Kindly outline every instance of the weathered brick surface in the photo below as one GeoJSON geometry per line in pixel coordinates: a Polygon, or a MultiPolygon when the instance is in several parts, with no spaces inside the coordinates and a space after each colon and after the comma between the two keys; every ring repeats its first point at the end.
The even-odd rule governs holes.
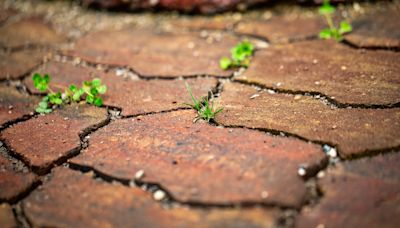
{"type": "MultiPolygon", "coordinates": [[[[52,75],[51,86],[57,90],[63,91],[63,89],[71,84],[81,85],[84,80],[90,80],[95,77],[100,78],[105,85],[109,88],[104,96],[105,104],[122,108],[122,115],[131,115],[168,110],[184,107],[183,103],[190,103],[191,101],[183,80],[134,80],[127,78],[116,76],[115,72],[104,73],[90,68],[85,68],[77,66],[73,66],[67,63],[60,63],[50,62],[43,68],[38,71],[52,75]]],[[[196,97],[206,96],[208,92],[217,86],[217,80],[213,78],[200,78],[196,79],[186,79],[196,97]]],[[[35,91],[31,78],[26,78],[24,81],[31,91],[35,91]]]]}
{"type": "Polygon", "coordinates": [[[39,51],[33,51],[26,50],[22,51],[19,51],[8,54],[0,53],[0,80],[9,79],[16,79],[20,78],[37,66],[41,63],[47,54],[47,53],[39,51]]]}
{"type": "Polygon", "coordinates": [[[14,217],[11,206],[7,204],[0,204],[0,223],[2,227],[3,228],[14,228],[18,227],[17,223],[14,217]]]}
{"type": "Polygon", "coordinates": [[[0,129],[5,124],[12,121],[34,113],[35,107],[39,101],[39,99],[19,92],[15,89],[11,87],[0,85],[0,129]]]}
{"type": "Polygon", "coordinates": [[[143,76],[175,77],[197,75],[204,75],[227,76],[231,75],[232,71],[224,71],[219,68],[219,59],[224,56],[230,56],[229,49],[239,41],[232,36],[222,34],[219,38],[201,38],[199,33],[182,33],[178,34],[164,33],[158,34],[144,30],[124,30],[115,32],[107,31],[92,33],[80,39],[76,42],[74,50],[66,52],[70,55],[76,56],[88,61],[93,62],[121,66],[129,66],[143,76]]]}
{"type": "Polygon", "coordinates": [[[235,32],[242,34],[253,35],[264,38],[273,43],[286,43],[295,40],[299,40],[317,36],[319,33],[319,31],[326,27],[323,20],[318,17],[297,17],[277,16],[265,21],[259,20],[254,20],[246,21],[239,23],[237,27],[235,28],[235,32]]]}
{"type": "Polygon", "coordinates": [[[37,177],[26,169],[21,163],[11,159],[5,155],[6,153],[5,149],[1,146],[0,151],[0,202],[5,201],[15,201],[17,198],[19,196],[25,192],[37,181],[37,177]]]}
{"type": "Polygon", "coordinates": [[[270,94],[266,92],[261,93],[252,87],[235,83],[226,83],[224,87],[220,100],[221,104],[225,106],[224,111],[217,116],[216,121],[224,125],[235,126],[244,126],[252,128],[259,128],[272,129],[292,133],[311,140],[326,142],[337,145],[341,155],[344,157],[355,155],[360,155],[366,152],[400,146],[400,108],[386,109],[334,109],[318,100],[311,97],[282,94],[270,94]],[[249,98],[258,93],[259,96],[253,99],[249,98]]]}
{"type": "Polygon", "coordinates": [[[304,165],[310,173],[315,171],[326,159],[320,147],[292,138],[269,136],[260,132],[243,129],[219,129],[204,123],[193,124],[195,113],[191,110],[187,110],[140,117],[141,118],[119,120],[110,124],[91,135],[90,146],[79,156],[72,159],[73,163],[92,167],[111,176],[127,179],[132,179],[137,171],[144,170],[143,181],[160,184],[179,201],[226,204],[237,202],[265,202],[298,207],[303,202],[306,191],[303,181],[298,175],[297,171],[300,165],[304,165]]]}
{"type": "Polygon", "coordinates": [[[355,161],[345,162],[336,167],[329,170],[327,176],[320,180],[319,184],[323,193],[323,197],[315,207],[304,209],[298,218],[297,225],[299,228],[306,227],[316,227],[320,224],[330,227],[398,227],[400,223],[400,212],[399,208],[400,200],[400,153],[383,155],[375,157],[362,159],[355,161]]]}
{"type": "Polygon", "coordinates": [[[51,26],[43,22],[41,19],[32,17],[33,18],[25,18],[13,23],[8,24],[0,28],[0,34],[2,34],[0,37],[0,46],[4,47],[11,48],[19,47],[27,45],[48,45],[52,46],[66,41],[65,38],[55,32],[51,27],[51,26]]]}
{"type": "Polygon", "coordinates": [[[356,50],[334,41],[310,41],[280,46],[276,46],[263,50],[257,52],[248,70],[241,76],[236,79],[247,82],[258,83],[270,87],[286,90],[297,91],[318,92],[324,94],[341,103],[358,104],[392,104],[400,102],[400,66],[397,59],[400,59],[400,53],[384,51],[374,51],[356,50]]]}
{"type": "Polygon", "coordinates": [[[13,151],[22,157],[33,169],[39,173],[43,173],[56,162],[64,157],[72,154],[80,145],[80,141],[79,134],[90,127],[100,124],[108,119],[106,110],[91,106],[79,105],[68,105],[61,109],[55,110],[53,113],[37,117],[24,122],[19,123],[1,132],[1,137],[13,151]]]}
{"type": "Polygon", "coordinates": [[[359,47],[372,48],[400,48],[400,8],[393,8],[392,9],[382,10],[376,10],[375,12],[355,18],[352,22],[353,28],[353,32],[352,32],[345,36],[345,40],[359,47]]]}
{"type": "Polygon", "coordinates": [[[164,209],[152,199],[149,194],[137,188],[131,188],[116,184],[109,184],[99,181],[95,181],[91,176],[63,168],[57,168],[53,173],[51,180],[44,184],[42,188],[35,191],[22,203],[26,215],[34,226],[43,227],[119,227],[238,227],[274,227],[278,215],[276,209],[264,210],[259,208],[247,209],[210,209],[206,210],[177,207],[170,209],[164,209]]]}

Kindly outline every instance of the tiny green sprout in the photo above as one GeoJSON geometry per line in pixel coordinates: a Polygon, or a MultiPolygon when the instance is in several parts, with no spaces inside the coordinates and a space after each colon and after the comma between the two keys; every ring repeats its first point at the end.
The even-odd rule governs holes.
{"type": "Polygon", "coordinates": [[[244,67],[248,67],[250,63],[251,56],[253,55],[254,49],[254,45],[250,42],[246,40],[239,43],[234,47],[230,49],[231,54],[231,58],[226,57],[226,56],[221,58],[220,61],[220,68],[224,70],[231,69],[229,68],[244,67]]]}
{"type": "Polygon", "coordinates": [[[207,96],[203,97],[199,100],[198,100],[194,97],[190,88],[188,84],[185,82],[186,87],[190,95],[193,102],[193,104],[190,104],[186,103],[184,104],[192,108],[197,111],[197,116],[194,120],[195,123],[198,119],[203,119],[209,122],[215,118],[216,114],[220,113],[223,109],[223,107],[222,107],[215,109],[214,107],[214,103],[209,101],[207,96]]]}
{"type": "Polygon", "coordinates": [[[319,37],[322,39],[334,39],[337,41],[342,41],[343,39],[343,35],[352,31],[352,26],[346,21],[342,21],[339,26],[339,29],[335,26],[333,21],[332,16],[336,10],[334,6],[331,5],[329,0],[324,0],[323,4],[319,7],[319,14],[323,15],[325,18],[329,27],[324,29],[319,33],[319,37]]]}
{"type": "Polygon", "coordinates": [[[84,81],[81,89],[73,84],[68,87],[64,89],[64,93],[59,92],[55,92],[51,89],[49,85],[50,81],[50,76],[47,74],[42,77],[39,73],[35,73],[32,78],[35,88],[42,92],[47,92],[47,94],[41,101],[35,111],[42,114],[49,113],[53,110],[53,106],[57,106],[74,102],[79,102],[83,99],[88,103],[99,107],[103,105],[103,101],[100,95],[106,93],[107,89],[106,85],[101,85],[101,80],[96,78],[91,81],[84,81]]]}

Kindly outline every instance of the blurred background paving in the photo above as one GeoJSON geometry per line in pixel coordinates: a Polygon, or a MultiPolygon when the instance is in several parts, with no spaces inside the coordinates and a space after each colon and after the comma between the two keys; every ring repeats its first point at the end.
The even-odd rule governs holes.
{"type": "Polygon", "coordinates": [[[114,0],[50,1],[28,0],[0,0],[0,227],[316,227],[320,228],[353,227],[400,227],[400,1],[331,1],[337,8],[333,20],[346,19],[353,27],[353,32],[344,35],[342,42],[319,39],[318,33],[327,26],[324,17],[318,14],[318,6],[323,1],[213,0],[146,0],[132,1],[114,0]],[[53,92],[63,92],[65,87],[98,78],[107,86],[103,106],[97,107],[81,103],[59,107],[47,115],[35,113],[35,108],[45,94],[36,90],[31,78],[34,73],[50,74],[53,92]],[[248,68],[221,70],[219,60],[224,56],[230,56],[230,49],[243,40],[249,40],[256,48],[248,68]],[[212,96],[214,103],[225,108],[209,123],[201,119],[195,123],[196,112],[184,104],[192,102],[184,83],[189,85],[195,97],[212,96]]]}

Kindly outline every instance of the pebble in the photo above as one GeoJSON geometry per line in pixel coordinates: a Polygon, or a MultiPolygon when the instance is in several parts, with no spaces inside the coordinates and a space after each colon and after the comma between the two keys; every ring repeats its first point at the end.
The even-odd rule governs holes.
{"type": "Polygon", "coordinates": [[[140,170],[136,172],[135,175],[135,179],[138,180],[142,179],[143,178],[145,173],[144,174],[144,170],[140,170]]]}
{"type": "Polygon", "coordinates": [[[261,196],[264,200],[265,199],[269,196],[269,193],[266,191],[262,191],[261,196]]]}
{"type": "Polygon", "coordinates": [[[305,176],[306,174],[306,169],[303,167],[299,167],[298,171],[298,175],[301,176],[305,176]]]}
{"type": "Polygon", "coordinates": [[[255,94],[251,96],[250,99],[253,99],[260,96],[259,94],[255,94]]]}
{"type": "Polygon", "coordinates": [[[294,100],[300,100],[302,96],[302,95],[297,94],[297,95],[294,96],[294,100]]]}
{"type": "Polygon", "coordinates": [[[164,191],[160,190],[156,190],[153,194],[153,198],[157,201],[161,201],[162,200],[166,197],[166,193],[164,191]]]}

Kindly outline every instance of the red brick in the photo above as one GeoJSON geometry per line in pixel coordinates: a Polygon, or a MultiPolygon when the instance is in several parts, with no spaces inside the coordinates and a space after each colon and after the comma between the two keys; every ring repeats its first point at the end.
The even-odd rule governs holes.
{"type": "Polygon", "coordinates": [[[247,227],[275,227],[278,216],[277,210],[256,208],[246,209],[192,209],[178,206],[170,209],[164,209],[153,200],[149,194],[137,188],[131,188],[116,184],[110,184],[94,180],[90,175],[83,175],[78,172],[62,168],[56,168],[50,181],[44,184],[42,189],[35,190],[22,204],[27,217],[35,227],[66,227],[155,227],[230,227],[234,226],[247,227]]]}
{"type": "Polygon", "coordinates": [[[400,66],[397,61],[400,57],[400,53],[384,51],[363,51],[354,49],[332,40],[328,41],[314,41],[300,42],[288,45],[276,46],[266,49],[257,52],[247,71],[236,79],[236,80],[260,84],[264,86],[283,90],[298,91],[321,93],[329,97],[342,104],[375,104],[379,105],[388,104],[392,104],[400,102],[400,66]]]}
{"type": "Polygon", "coordinates": [[[291,41],[304,39],[317,36],[322,29],[326,27],[325,23],[322,19],[318,17],[280,16],[275,16],[268,20],[250,20],[239,23],[235,30],[236,33],[251,35],[261,37],[273,43],[287,43],[291,41]]]}
{"type": "Polygon", "coordinates": [[[24,76],[40,64],[41,64],[45,57],[46,57],[47,53],[40,51],[33,51],[26,50],[22,51],[13,52],[10,54],[3,54],[5,53],[0,54],[0,68],[2,69],[0,73],[0,80],[9,79],[18,79],[24,76]]]}
{"type": "Polygon", "coordinates": [[[365,15],[360,16],[353,19],[351,23],[354,31],[345,36],[345,40],[356,46],[364,48],[400,48],[400,9],[394,7],[390,9],[380,10],[375,10],[365,15]]]}
{"type": "Polygon", "coordinates": [[[400,199],[400,153],[394,153],[396,154],[380,155],[376,157],[345,162],[336,167],[329,170],[327,176],[320,180],[319,184],[323,193],[323,197],[315,207],[307,208],[302,211],[297,221],[297,227],[316,227],[321,223],[327,227],[397,227],[400,223],[400,213],[399,209],[400,199]]]}
{"type": "Polygon", "coordinates": [[[76,42],[75,47],[72,51],[68,51],[67,54],[78,57],[84,60],[91,62],[119,66],[128,66],[143,76],[174,77],[200,75],[230,76],[233,71],[225,71],[219,68],[219,61],[222,56],[230,56],[229,50],[239,41],[232,36],[222,34],[219,41],[209,38],[209,43],[197,33],[182,33],[178,34],[166,33],[157,34],[146,30],[124,30],[115,32],[109,31],[105,31],[92,33],[80,39],[76,42]]]}
{"type": "Polygon", "coordinates": [[[22,194],[29,190],[36,181],[37,183],[37,177],[26,169],[21,162],[18,162],[4,155],[6,152],[4,148],[0,148],[1,151],[0,156],[0,201],[4,201],[13,202],[22,194]]]}
{"type": "Polygon", "coordinates": [[[63,109],[59,109],[50,114],[39,116],[24,122],[19,123],[1,132],[1,138],[6,142],[13,152],[21,156],[36,172],[41,173],[45,172],[56,163],[61,162],[64,158],[76,153],[80,145],[80,141],[79,134],[88,129],[104,122],[107,118],[107,114],[106,110],[91,106],[79,105],[66,105],[63,109]]]}
{"type": "Polygon", "coordinates": [[[187,110],[140,117],[141,118],[117,120],[91,135],[90,145],[80,156],[73,158],[71,162],[84,166],[88,166],[108,175],[125,179],[133,179],[137,171],[142,170],[146,173],[142,180],[146,182],[160,184],[176,199],[182,202],[196,202],[218,204],[226,204],[242,202],[260,202],[298,207],[302,204],[306,191],[302,178],[297,173],[299,166],[304,165],[310,174],[315,171],[327,160],[320,147],[292,138],[270,136],[261,132],[244,129],[220,129],[205,123],[193,123],[195,113],[191,110],[187,110]]]}
{"type": "Polygon", "coordinates": [[[384,109],[344,109],[332,108],[317,99],[307,96],[296,96],[288,94],[270,94],[265,91],[259,92],[255,89],[249,86],[236,83],[227,83],[224,86],[220,101],[225,108],[223,112],[217,116],[216,121],[221,124],[228,126],[244,126],[252,128],[271,129],[290,133],[315,141],[324,142],[336,145],[342,157],[357,156],[374,151],[400,146],[400,108],[384,109]],[[253,99],[249,98],[258,93],[259,96],[253,99]]]}
{"type": "Polygon", "coordinates": [[[14,88],[1,85],[0,88],[0,128],[6,124],[14,120],[20,119],[27,116],[31,115],[34,111],[36,106],[40,99],[19,92],[14,88]]]}
{"type": "Polygon", "coordinates": [[[51,27],[51,25],[47,24],[42,20],[38,18],[33,17],[31,18],[25,18],[13,23],[8,24],[0,28],[0,34],[3,34],[0,37],[0,46],[10,48],[14,48],[29,45],[48,45],[53,46],[65,42],[66,40],[64,37],[56,33],[51,27]]]}

